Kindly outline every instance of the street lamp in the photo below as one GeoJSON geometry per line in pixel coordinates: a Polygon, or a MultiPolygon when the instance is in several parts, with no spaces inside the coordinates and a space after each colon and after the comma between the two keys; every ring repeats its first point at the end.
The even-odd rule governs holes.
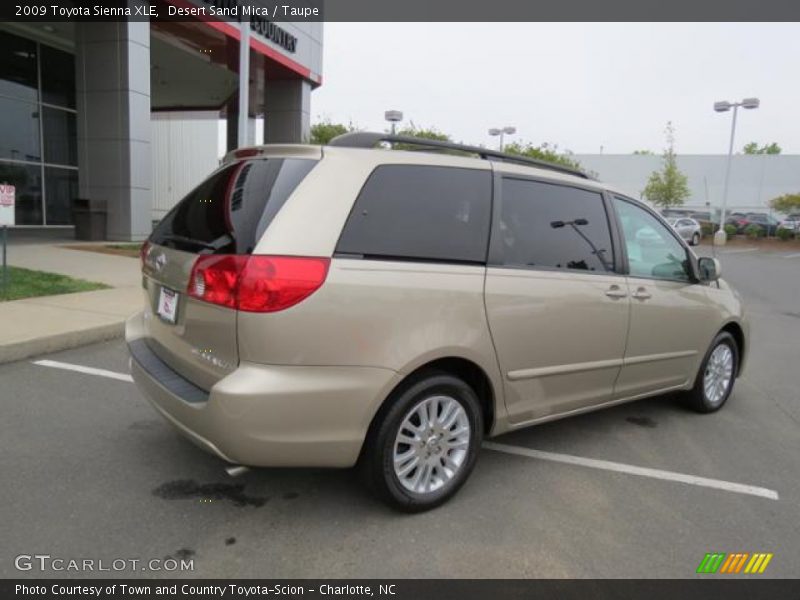
{"type": "Polygon", "coordinates": [[[719,227],[714,236],[714,245],[725,245],[727,238],[724,228],[729,182],[733,151],[738,107],[742,107],[746,109],[755,109],[759,107],[760,103],[759,98],[746,98],[739,102],[718,101],[714,103],[714,110],[717,112],[726,112],[733,109],[732,123],[730,141],[724,183],[722,203],[719,227]]]}
{"type": "Polygon", "coordinates": [[[516,133],[516,128],[511,126],[507,126],[502,128],[491,128],[488,132],[490,136],[500,136],[500,142],[499,149],[502,153],[504,142],[504,134],[512,135],[512,134],[516,133]]]}
{"type": "Polygon", "coordinates": [[[395,136],[396,128],[396,123],[397,123],[403,120],[403,112],[396,110],[389,110],[385,112],[385,120],[391,123],[391,134],[395,136]]]}

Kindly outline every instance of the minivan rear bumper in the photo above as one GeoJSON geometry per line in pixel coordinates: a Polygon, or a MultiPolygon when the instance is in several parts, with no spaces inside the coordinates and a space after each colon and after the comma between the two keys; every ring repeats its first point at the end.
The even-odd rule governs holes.
{"type": "Polygon", "coordinates": [[[388,393],[397,376],[393,370],[370,367],[284,366],[241,363],[237,369],[219,381],[205,394],[158,359],[147,347],[142,313],[137,313],[126,323],[126,341],[133,351],[131,355],[131,374],[140,391],[177,430],[204,449],[231,463],[252,466],[277,467],[350,467],[356,463],[370,423],[382,400],[388,393]]]}

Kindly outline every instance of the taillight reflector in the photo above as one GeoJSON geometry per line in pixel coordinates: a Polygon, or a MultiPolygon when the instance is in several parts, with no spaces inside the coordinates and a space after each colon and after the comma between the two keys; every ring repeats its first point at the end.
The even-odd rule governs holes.
{"type": "Polygon", "coordinates": [[[192,297],[215,304],[250,312],[273,312],[286,309],[297,304],[315,292],[325,281],[329,265],[329,258],[252,255],[208,255],[199,257],[193,266],[187,293],[192,297]]]}
{"type": "Polygon", "coordinates": [[[149,241],[145,241],[140,248],[139,255],[142,269],[144,269],[146,262],[147,258],[151,245],[149,241]]]}

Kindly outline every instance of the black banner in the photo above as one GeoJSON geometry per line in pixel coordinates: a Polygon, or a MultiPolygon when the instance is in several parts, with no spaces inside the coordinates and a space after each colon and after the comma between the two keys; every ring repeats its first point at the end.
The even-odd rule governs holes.
{"type": "Polygon", "coordinates": [[[100,579],[50,580],[1,580],[0,596],[3,600],[29,598],[52,600],[113,599],[141,599],[152,598],[193,600],[286,598],[293,599],[328,599],[381,598],[395,600],[530,600],[536,598],[559,600],[647,599],[652,600],[705,600],[716,598],[727,600],[762,600],[795,599],[800,597],[800,583],[796,580],[772,580],[740,577],[728,579],[711,578],[688,580],[452,580],[431,579],[411,580],[213,580],[207,579],[185,580],[104,580],[100,579]]]}
{"type": "Polygon", "coordinates": [[[143,20],[158,19],[183,20],[207,19],[225,21],[240,21],[255,18],[272,21],[420,22],[477,22],[530,21],[599,22],[680,21],[687,22],[800,21],[800,3],[795,0],[670,0],[572,0],[568,2],[555,2],[515,0],[402,0],[4,0],[0,4],[0,21],[26,21],[30,22],[143,20]]]}

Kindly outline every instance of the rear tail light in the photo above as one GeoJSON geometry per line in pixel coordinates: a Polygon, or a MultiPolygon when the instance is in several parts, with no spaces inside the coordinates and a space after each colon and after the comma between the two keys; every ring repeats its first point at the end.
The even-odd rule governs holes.
{"type": "Polygon", "coordinates": [[[151,245],[149,241],[145,241],[140,248],[139,255],[142,269],[144,269],[149,251],[150,251],[151,245]]]}
{"type": "Polygon", "coordinates": [[[210,255],[199,257],[193,266],[188,288],[189,296],[211,303],[250,312],[274,312],[286,309],[297,304],[315,292],[325,281],[329,265],[329,258],[252,255],[210,255]]]}

